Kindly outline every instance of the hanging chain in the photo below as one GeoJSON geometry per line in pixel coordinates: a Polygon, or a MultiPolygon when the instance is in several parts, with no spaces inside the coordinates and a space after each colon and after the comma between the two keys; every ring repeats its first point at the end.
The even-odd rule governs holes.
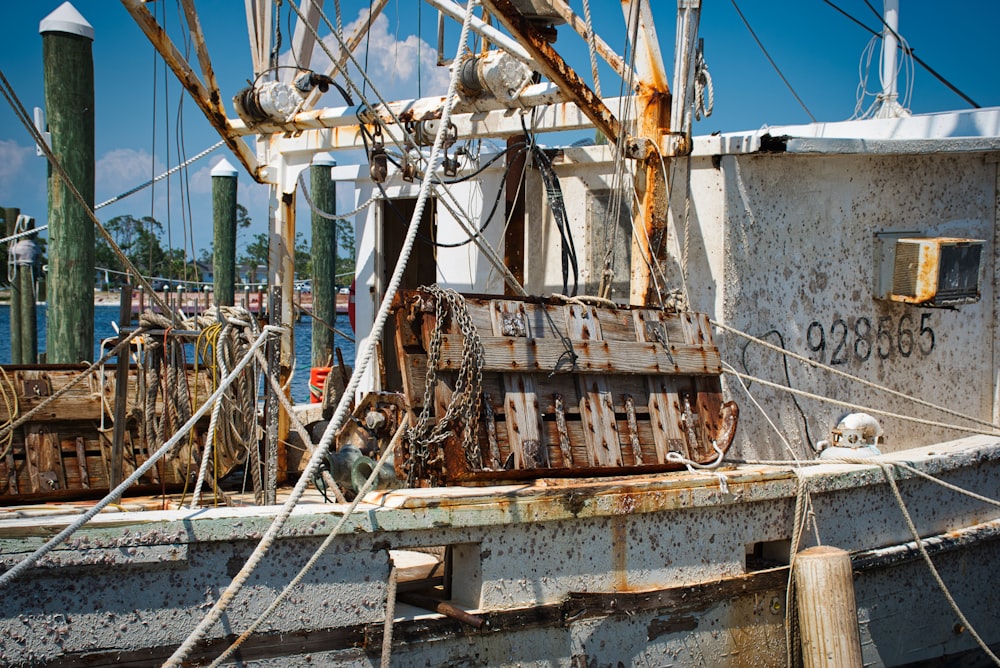
{"type": "Polygon", "coordinates": [[[432,285],[418,288],[432,295],[435,306],[435,322],[429,343],[423,405],[415,427],[408,429],[405,436],[410,457],[406,465],[408,486],[414,486],[418,479],[427,477],[433,485],[443,468],[443,453],[440,445],[453,433],[453,428],[461,423],[462,445],[467,463],[472,468],[482,468],[482,455],[479,444],[478,427],[482,404],[482,370],[484,363],[484,353],[481,339],[467,308],[464,298],[456,291],[432,285]],[[441,351],[441,343],[445,320],[450,314],[463,337],[462,363],[457,373],[453,392],[445,413],[434,424],[431,419],[434,391],[437,385],[441,351]],[[431,446],[436,450],[432,457],[431,446]]]}

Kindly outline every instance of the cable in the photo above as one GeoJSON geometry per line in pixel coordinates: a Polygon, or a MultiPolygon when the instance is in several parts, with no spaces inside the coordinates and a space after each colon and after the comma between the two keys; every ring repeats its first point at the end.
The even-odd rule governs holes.
{"type": "Polygon", "coordinates": [[[880,466],[904,517],[907,526],[915,540],[917,547],[933,578],[941,590],[951,608],[961,622],[965,629],[994,664],[1000,666],[1000,658],[994,653],[965,616],[951,594],[933,563],[920,535],[906,507],[894,475],[890,469],[891,463],[883,462],[875,462],[880,466]]]}
{"type": "MultiPolygon", "coordinates": [[[[912,48],[900,41],[898,48],[902,50],[936,79],[974,108],[980,109],[982,107],[935,70],[927,63],[915,54],[912,48]]],[[[856,24],[880,39],[883,37],[882,33],[874,30],[841,8],[830,0],[821,0],[826,4],[856,24]]],[[[866,3],[884,25],[886,25],[883,18],[866,0],[866,3]]]]}
{"type": "MultiPolygon", "coordinates": [[[[61,163],[56,157],[46,141],[34,124],[33,120],[27,113],[2,69],[0,69],[0,92],[11,106],[16,115],[48,160],[53,170],[57,172],[72,196],[92,221],[101,235],[109,244],[112,250],[126,268],[135,273],[137,279],[141,284],[152,292],[152,288],[142,277],[134,265],[115,242],[106,228],[102,225],[85,199],[72,181],[61,163]]],[[[150,296],[165,313],[172,313],[172,309],[155,293],[150,296]]]]}
{"type": "MultiPolygon", "coordinates": [[[[736,377],[737,381],[749,399],[772,428],[791,456],[793,460],[797,461],[798,459],[790,443],[784,435],[757,400],[750,392],[748,383],[744,383],[742,378],[736,377]]],[[[723,366],[733,369],[733,367],[726,362],[722,362],[723,366]]]]}
{"type": "MultiPolygon", "coordinates": [[[[772,329],[757,338],[761,340],[773,334],[778,338],[782,354],[781,356],[786,383],[790,387],[792,386],[788,364],[788,355],[784,354],[786,350],[784,339],[780,331],[776,329],[772,329]]],[[[807,418],[796,396],[792,394],[792,400],[802,420],[807,444],[816,452],[816,448],[814,442],[810,434],[807,418]]],[[[747,339],[741,350],[741,363],[745,372],[749,373],[749,369],[747,365],[746,352],[749,346],[753,341],[747,339]]],[[[745,388],[749,396],[749,385],[745,388]]]]}
{"type": "MultiPolygon", "coordinates": [[[[145,474],[186,435],[187,431],[207,412],[211,403],[217,400],[226,386],[253,358],[253,353],[272,333],[283,331],[282,328],[268,326],[227,379],[225,384],[213,393],[181,429],[153,454],[126,479],[85,513],[31,554],[26,557],[0,576],[0,588],[10,583],[88,522],[107,506],[113,503],[145,474]]],[[[130,339],[126,338],[119,345],[124,344],[130,339]]],[[[138,333],[138,329],[130,337],[138,333]]]]}
{"type": "Polygon", "coordinates": [[[989,421],[958,412],[943,406],[938,405],[875,383],[839,370],[790,351],[773,345],[768,342],[737,329],[714,320],[709,320],[712,325],[726,331],[740,336],[769,349],[823,371],[831,373],[879,391],[881,391],[913,403],[929,408],[994,429],[1000,429],[998,426],[989,421]]]}
{"type": "Polygon", "coordinates": [[[896,413],[862,405],[843,401],[778,384],[763,379],[739,372],[732,368],[724,369],[725,372],[747,380],[757,382],[762,385],[794,394],[818,401],[824,402],[851,410],[893,418],[924,425],[969,433],[996,436],[995,432],[969,427],[939,422],[896,413]]]}
{"type": "Polygon", "coordinates": [[[768,52],[759,38],[740,9],[735,0],[730,0],[740,18],[763,53],[778,75],[792,94],[808,115],[812,122],[817,122],[817,120],[797,93],[768,52]]]}

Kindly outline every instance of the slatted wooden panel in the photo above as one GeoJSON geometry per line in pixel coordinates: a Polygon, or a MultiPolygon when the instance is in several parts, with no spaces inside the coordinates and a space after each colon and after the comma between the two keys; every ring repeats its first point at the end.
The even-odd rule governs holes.
{"type": "MultiPolygon", "coordinates": [[[[501,479],[563,474],[592,475],[627,470],[663,470],[679,467],[666,457],[672,451],[705,463],[715,457],[712,439],[722,439],[726,448],[736,419],[722,420],[721,361],[705,315],[667,313],[657,309],[599,308],[575,304],[468,296],[467,307],[484,346],[483,399],[488,406],[481,415],[482,468],[468,467],[460,449],[446,448],[446,481],[501,479]],[[569,362],[569,351],[576,355],[576,369],[569,362]],[[525,454],[525,442],[531,445],[532,454],[525,454]],[[508,470],[496,471],[501,461],[508,470]]],[[[411,292],[397,302],[396,322],[398,343],[404,390],[411,409],[417,411],[426,371],[426,353],[435,319],[424,295],[418,300],[411,292]]],[[[439,377],[446,378],[461,365],[464,339],[449,320],[444,326],[439,377]]],[[[439,416],[447,404],[439,399],[436,408],[439,416]]]]}

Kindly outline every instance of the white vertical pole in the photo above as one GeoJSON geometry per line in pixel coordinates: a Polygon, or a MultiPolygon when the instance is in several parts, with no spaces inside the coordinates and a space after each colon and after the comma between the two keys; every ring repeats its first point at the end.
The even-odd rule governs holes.
{"type": "Polygon", "coordinates": [[[884,20],[882,56],[881,81],[886,105],[892,105],[896,100],[898,94],[897,77],[897,53],[899,45],[897,37],[899,19],[898,15],[899,7],[899,0],[884,0],[884,20]]]}

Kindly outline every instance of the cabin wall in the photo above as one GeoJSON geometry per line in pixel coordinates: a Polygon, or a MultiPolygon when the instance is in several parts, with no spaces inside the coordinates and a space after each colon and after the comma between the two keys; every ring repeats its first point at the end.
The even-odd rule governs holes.
{"type": "MultiPolygon", "coordinates": [[[[753,155],[692,159],[688,285],[695,310],[705,310],[725,324],[855,376],[988,421],[994,414],[995,268],[995,231],[997,223],[997,162],[980,154],[896,155],[753,155]],[[894,230],[986,240],[985,267],[981,301],[952,310],[923,308],[874,299],[874,233],[894,230]]],[[[731,334],[716,333],[723,360],[749,375],[850,403],[946,423],[969,423],[789,359],[787,378],[780,355],[731,334]]],[[[811,456],[805,440],[822,440],[847,409],[753,384],[750,391],[788,438],[797,457],[811,456]]],[[[744,407],[734,452],[750,457],[787,459],[790,454],[730,375],[729,392],[744,407]]],[[[899,450],[957,437],[961,432],[878,416],[885,430],[887,450],[899,450]]],[[[674,211],[682,210],[675,194],[674,211]]]]}
{"type": "MultiPolygon", "coordinates": [[[[996,410],[995,381],[998,367],[995,240],[999,211],[997,158],[991,153],[941,153],[934,155],[804,155],[782,154],[702,155],[670,164],[671,186],[664,288],[687,286],[691,307],[722,323],[849,374],[983,420],[992,420],[996,410]],[[986,240],[981,301],[953,309],[930,309],[875,299],[875,232],[912,231],[928,236],[953,236],[986,240]]],[[[849,408],[750,383],[750,391],[791,444],[790,452],[732,375],[725,376],[728,394],[743,407],[734,453],[752,458],[782,459],[814,457],[807,443],[829,438],[829,431],[849,408]]],[[[714,334],[724,362],[749,375],[851,404],[947,424],[977,425],[789,359],[787,376],[781,355],[718,329],[714,334]]],[[[607,147],[568,148],[553,158],[576,244],[581,276],[579,294],[596,294],[605,244],[595,242],[594,226],[609,226],[594,216],[595,193],[608,191],[614,181],[607,147]]],[[[533,295],[562,292],[560,242],[537,170],[529,170],[527,191],[526,286],[533,295]]],[[[900,450],[963,436],[965,432],[877,415],[885,430],[885,450],[900,450]]],[[[627,257],[615,267],[627,277],[627,257]]],[[[626,302],[628,295],[615,292],[615,299],[626,302]]]]}
{"type": "MultiPolygon", "coordinates": [[[[568,147],[551,158],[562,191],[572,243],[578,262],[578,281],[575,295],[598,295],[605,258],[610,246],[613,255],[611,299],[627,303],[630,273],[631,231],[630,209],[633,199],[627,195],[616,201],[613,196],[618,184],[612,172],[607,147],[568,147]]],[[[529,294],[549,295],[553,293],[574,294],[573,269],[568,270],[567,286],[562,282],[563,248],[569,248],[570,242],[563,242],[538,169],[532,168],[526,171],[525,288],[529,294]]]]}
{"type": "MultiPolygon", "coordinates": [[[[996,411],[997,336],[995,231],[998,224],[998,172],[995,154],[963,153],[924,155],[805,155],[779,154],[701,155],[669,164],[671,186],[664,288],[687,286],[692,308],[722,323],[852,375],[988,421],[996,411]],[[913,231],[929,236],[956,236],[986,240],[981,301],[954,309],[928,309],[874,299],[874,234],[883,231],[913,231]]],[[[632,231],[604,214],[614,206],[601,198],[614,191],[613,164],[608,147],[574,147],[553,155],[579,263],[579,294],[597,294],[608,237],[617,234],[615,280],[627,280],[632,231]]],[[[751,458],[781,459],[813,457],[807,442],[822,441],[848,408],[751,383],[750,391],[791,444],[790,452],[733,377],[726,375],[727,393],[743,407],[734,453],[751,458]]],[[[749,375],[851,404],[946,423],[970,423],[789,359],[786,372],[781,355],[718,329],[714,334],[724,362],[749,375]]],[[[526,171],[525,282],[529,294],[563,293],[561,241],[537,168],[526,171]]],[[[459,249],[438,249],[438,282],[462,290],[501,294],[504,285],[487,260],[471,244],[459,249]]],[[[375,284],[379,225],[370,224],[377,215],[371,207],[358,227],[359,258],[358,322],[372,322],[377,304],[375,284]]],[[[968,433],[877,415],[885,430],[885,450],[897,450],[959,437],[968,433]]],[[[451,188],[467,210],[487,213],[502,179],[502,170],[490,170],[477,186],[470,181],[451,188]]],[[[438,207],[441,240],[463,238],[446,208],[438,207]]],[[[502,256],[502,204],[485,235],[502,256]]],[[[418,186],[389,183],[390,196],[415,196],[418,186]]],[[[371,184],[362,186],[359,202],[371,195],[371,184]]],[[[620,288],[611,294],[617,301],[628,300],[620,288]]]]}
{"type": "MultiPolygon", "coordinates": [[[[355,215],[355,233],[357,257],[355,304],[359,351],[371,330],[381,300],[389,281],[386,269],[396,258],[386,258],[383,252],[385,222],[378,202],[355,215]]],[[[503,168],[495,166],[481,173],[478,178],[448,186],[456,202],[449,202],[450,207],[440,200],[435,203],[437,220],[438,242],[445,244],[465,241],[469,236],[456,221],[458,210],[467,213],[479,229],[484,229],[483,236],[499,252],[502,261],[504,210],[502,200],[487,225],[487,219],[498,191],[503,185],[503,168]]],[[[438,284],[462,292],[503,293],[503,279],[475,244],[471,242],[455,248],[435,247],[418,237],[411,252],[435,264],[438,284]]],[[[406,183],[394,175],[383,185],[389,198],[415,198],[419,195],[420,182],[406,183]]],[[[381,196],[379,189],[365,175],[356,180],[356,207],[374,196],[381,196]]],[[[362,381],[359,393],[379,388],[374,372],[370,368],[362,381]]],[[[479,161],[484,164],[491,156],[483,155],[479,161]]]]}

